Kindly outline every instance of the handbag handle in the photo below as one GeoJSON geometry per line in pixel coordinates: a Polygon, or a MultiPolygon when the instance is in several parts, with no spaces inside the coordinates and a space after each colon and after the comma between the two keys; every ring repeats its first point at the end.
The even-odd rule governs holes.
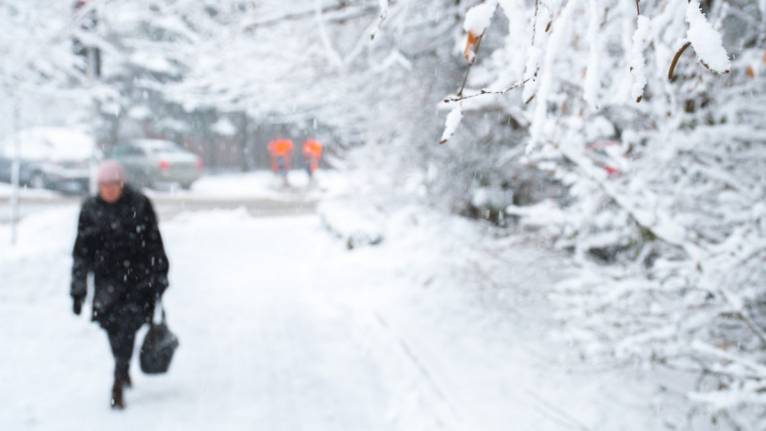
{"type": "Polygon", "coordinates": [[[166,323],[166,315],[161,299],[160,295],[157,295],[155,302],[155,306],[153,311],[152,322],[151,320],[152,325],[157,325],[166,323]]]}

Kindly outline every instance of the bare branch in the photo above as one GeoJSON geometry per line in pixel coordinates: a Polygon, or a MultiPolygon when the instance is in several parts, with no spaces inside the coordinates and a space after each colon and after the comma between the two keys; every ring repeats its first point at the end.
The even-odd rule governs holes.
{"type": "Polygon", "coordinates": [[[534,15],[532,25],[532,36],[531,45],[534,46],[536,37],[537,20],[539,12],[539,1],[541,0],[535,0],[534,15]]]}
{"type": "Polygon", "coordinates": [[[525,84],[533,78],[527,78],[523,80],[516,82],[508,87],[502,90],[496,90],[482,89],[477,93],[466,96],[462,94],[463,88],[461,90],[456,96],[448,97],[443,100],[444,103],[452,103],[459,102],[463,100],[469,99],[485,95],[504,95],[513,90],[519,88],[525,84]]]}
{"type": "Polygon", "coordinates": [[[484,34],[480,34],[476,42],[474,53],[474,57],[470,63],[468,68],[464,76],[460,87],[457,93],[457,97],[462,97],[463,92],[467,83],[468,78],[471,70],[476,62],[481,45],[484,34]]]}
{"type": "MultiPolygon", "coordinates": [[[[374,14],[378,11],[378,7],[371,5],[355,7],[350,7],[344,3],[328,7],[321,8],[321,14],[325,21],[346,21],[365,16],[374,14]]],[[[261,27],[273,26],[288,21],[309,19],[313,19],[317,12],[313,7],[302,10],[254,19],[242,26],[244,31],[251,31],[261,27]]]]}
{"type": "Polygon", "coordinates": [[[691,47],[691,42],[686,42],[676,53],[673,58],[668,72],[668,78],[671,83],[674,79],[674,73],[680,58],[690,45],[691,47]]]}

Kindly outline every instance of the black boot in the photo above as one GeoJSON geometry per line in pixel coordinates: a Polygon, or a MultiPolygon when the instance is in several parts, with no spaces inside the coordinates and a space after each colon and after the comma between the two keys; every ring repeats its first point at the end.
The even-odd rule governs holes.
{"type": "Polygon", "coordinates": [[[110,403],[112,408],[115,409],[121,410],[125,408],[124,394],[123,393],[125,387],[130,387],[132,383],[129,376],[129,362],[120,360],[116,361],[114,376],[114,381],[112,389],[112,395],[110,403]]]}
{"type": "Polygon", "coordinates": [[[116,362],[114,375],[115,381],[120,380],[122,383],[124,388],[128,389],[132,388],[132,381],[129,374],[129,361],[117,360],[116,362]]]}
{"type": "Polygon", "coordinates": [[[112,389],[112,393],[110,403],[112,409],[119,410],[123,410],[125,407],[125,403],[123,394],[123,390],[124,382],[120,379],[115,379],[112,389]]]}

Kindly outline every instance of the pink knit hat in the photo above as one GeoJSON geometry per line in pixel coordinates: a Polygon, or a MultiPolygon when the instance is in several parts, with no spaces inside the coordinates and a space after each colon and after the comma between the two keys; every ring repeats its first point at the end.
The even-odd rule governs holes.
{"type": "Polygon", "coordinates": [[[104,160],[98,168],[96,177],[98,184],[116,182],[125,182],[125,174],[123,169],[117,161],[113,160],[104,160]]]}

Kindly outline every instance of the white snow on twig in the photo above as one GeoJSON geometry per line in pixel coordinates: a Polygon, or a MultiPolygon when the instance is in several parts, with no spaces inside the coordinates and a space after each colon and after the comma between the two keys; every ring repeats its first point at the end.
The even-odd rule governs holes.
{"type": "Polygon", "coordinates": [[[556,21],[550,37],[545,51],[543,64],[539,81],[539,87],[536,94],[537,104],[535,108],[531,129],[531,139],[525,151],[529,154],[544,138],[545,126],[547,119],[547,106],[549,97],[553,89],[555,74],[554,67],[560,51],[562,47],[566,42],[565,35],[569,33],[569,28],[571,24],[572,16],[579,2],[576,0],[570,0],[564,7],[561,13],[556,21]]]}
{"type": "Polygon", "coordinates": [[[446,143],[453,136],[460,124],[462,120],[463,116],[462,111],[459,105],[456,105],[450,112],[446,117],[445,128],[439,143],[446,143]]]}
{"type": "Polygon", "coordinates": [[[380,31],[384,23],[388,17],[390,7],[389,4],[389,0],[379,0],[379,5],[380,11],[376,22],[370,35],[370,39],[375,39],[380,31]]]}
{"type": "Polygon", "coordinates": [[[522,98],[525,102],[530,101],[536,94],[538,87],[538,74],[543,51],[549,38],[549,32],[543,31],[543,27],[552,20],[547,8],[542,8],[534,18],[535,22],[531,25],[537,29],[534,33],[532,42],[528,52],[527,59],[525,66],[524,78],[529,80],[524,87],[522,98]]]}
{"type": "Polygon", "coordinates": [[[601,38],[599,34],[600,19],[599,6],[596,0],[589,0],[589,25],[587,37],[589,46],[589,57],[584,88],[584,100],[594,109],[598,109],[599,101],[599,92],[601,83],[600,78],[600,68],[601,38]]]}
{"type": "Polygon", "coordinates": [[[645,87],[647,83],[645,64],[644,50],[648,42],[651,26],[651,21],[643,15],[638,17],[637,22],[637,27],[634,33],[630,52],[629,63],[631,75],[631,99],[638,102],[643,95],[645,87]]]}
{"type": "Polygon", "coordinates": [[[721,35],[706,19],[702,13],[700,7],[699,0],[691,0],[687,7],[686,19],[689,24],[687,36],[700,60],[709,68],[714,71],[720,73],[726,73],[730,70],[731,66],[727,53],[723,46],[721,35]]]}
{"type": "Polygon", "coordinates": [[[527,61],[525,65],[525,78],[530,79],[524,87],[522,97],[524,101],[530,100],[535,94],[537,90],[537,85],[538,81],[536,75],[539,66],[540,50],[533,45],[529,50],[527,61]]]}
{"type": "Polygon", "coordinates": [[[466,15],[463,27],[465,31],[473,34],[477,36],[482,35],[485,31],[488,28],[497,6],[497,0],[486,0],[486,1],[469,9],[466,15]]]}
{"type": "Polygon", "coordinates": [[[380,12],[379,16],[383,21],[387,17],[389,10],[389,0],[379,0],[379,4],[380,12]]]}

